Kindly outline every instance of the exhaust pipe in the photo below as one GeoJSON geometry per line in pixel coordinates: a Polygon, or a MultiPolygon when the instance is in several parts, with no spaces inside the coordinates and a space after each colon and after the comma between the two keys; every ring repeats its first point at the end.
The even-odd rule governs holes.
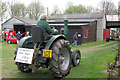
{"type": "Polygon", "coordinates": [[[64,35],[67,40],[68,40],[68,20],[64,20],[64,35]]]}

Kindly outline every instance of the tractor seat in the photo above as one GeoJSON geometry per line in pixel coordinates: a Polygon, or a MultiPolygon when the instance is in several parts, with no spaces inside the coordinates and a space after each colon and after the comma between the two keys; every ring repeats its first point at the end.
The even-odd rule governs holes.
{"type": "Polygon", "coordinates": [[[52,36],[53,35],[49,35],[46,37],[44,37],[43,31],[41,27],[33,27],[32,30],[32,41],[36,43],[38,42],[43,43],[44,42],[48,42],[52,36]]]}
{"type": "Polygon", "coordinates": [[[41,27],[33,27],[32,30],[32,41],[36,43],[38,42],[43,43],[44,41],[44,36],[43,31],[41,27]]]}

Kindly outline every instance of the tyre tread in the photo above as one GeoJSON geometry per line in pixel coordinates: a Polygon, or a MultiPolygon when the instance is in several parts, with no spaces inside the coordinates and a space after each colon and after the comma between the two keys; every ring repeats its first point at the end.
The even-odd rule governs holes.
{"type": "MultiPolygon", "coordinates": [[[[69,70],[67,74],[62,74],[59,68],[59,63],[58,65],[59,59],[55,59],[55,57],[53,56],[53,57],[50,61],[50,71],[53,76],[57,78],[61,78],[64,77],[69,74],[70,70],[69,70]]],[[[53,55],[56,54],[54,55],[59,56],[60,49],[64,46],[67,46],[70,51],[70,48],[67,44],[64,39],[59,39],[61,40],[58,40],[54,43],[52,47],[53,53],[53,55]]],[[[71,63],[71,62],[70,61],[70,63],[71,63]]],[[[70,68],[71,70],[71,67],[70,68]]]]}

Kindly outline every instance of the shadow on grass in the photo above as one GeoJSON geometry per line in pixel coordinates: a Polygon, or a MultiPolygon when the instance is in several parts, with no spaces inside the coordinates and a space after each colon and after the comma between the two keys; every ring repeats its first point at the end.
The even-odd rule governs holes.
{"type": "Polygon", "coordinates": [[[20,71],[19,70],[16,77],[19,78],[54,78],[50,73],[49,69],[39,68],[38,71],[37,69],[35,73],[24,73],[20,71]]]}

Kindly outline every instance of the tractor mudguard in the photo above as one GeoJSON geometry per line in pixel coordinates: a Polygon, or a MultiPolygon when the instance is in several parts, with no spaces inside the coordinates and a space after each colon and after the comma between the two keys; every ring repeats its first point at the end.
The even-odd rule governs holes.
{"type": "Polygon", "coordinates": [[[33,37],[30,36],[22,38],[16,48],[16,52],[17,51],[19,47],[24,48],[29,48],[34,49],[34,44],[36,44],[32,42],[32,38],[33,37]],[[29,46],[28,47],[28,45],[29,45],[29,46]]]}
{"type": "Polygon", "coordinates": [[[65,39],[66,40],[64,35],[53,35],[53,36],[47,43],[45,49],[48,50],[52,47],[53,43],[59,39],[65,39]]]}
{"type": "MultiPolygon", "coordinates": [[[[25,48],[29,48],[30,47],[31,49],[35,49],[34,48],[35,43],[32,42],[32,37],[30,36],[28,37],[26,37],[22,38],[17,46],[16,51],[17,51],[19,47],[25,48]],[[26,45],[29,44],[27,43],[31,44],[31,46],[26,45]]],[[[63,35],[53,35],[53,36],[47,43],[45,48],[43,48],[49,50],[54,42],[59,39],[65,39],[65,36],[63,35]]]]}
{"type": "MultiPolygon", "coordinates": [[[[29,48],[34,49],[35,42],[34,44],[32,41],[32,37],[31,36],[27,37],[22,38],[17,46],[16,51],[16,53],[19,47],[24,48],[29,48]],[[28,42],[29,44],[31,46],[28,46],[28,42]]],[[[49,50],[54,42],[59,39],[65,39],[66,40],[64,35],[53,35],[53,36],[47,43],[45,48],[43,48],[49,50]]]]}
{"type": "MultiPolygon", "coordinates": [[[[30,35],[29,37],[25,37],[21,39],[16,49],[16,54],[18,50],[18,48],[25,48],[34,49],[35,42],[34,44],[32,41],[32,37],[30,35]]],[[[47,42],[46,47],[43,49],[47,50],[50,50],[54,42],[58,40],[59,39],[64,39],[65,41],[65,36],[63,35],[53,35],[51,39],[47,42]]],[[[43,61],[43,56],[41,55],[40,54],[39,61],[40,62],[42,63],[43,61]]]]}

